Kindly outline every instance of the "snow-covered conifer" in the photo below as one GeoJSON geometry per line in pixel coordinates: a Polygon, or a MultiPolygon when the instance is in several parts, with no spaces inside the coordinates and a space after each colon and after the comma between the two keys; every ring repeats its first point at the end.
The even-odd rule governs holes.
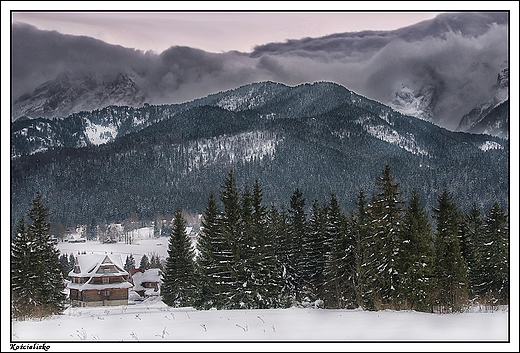
{"type": "Polygon", "coordinates": [[[185,221],[181,212],[178,208],[175,213],[172,230],[169,239],[165,269],[163,276],[163,283],[161,290],[164,303],[170,306],[179,307],[192,305],[194,299],[195,289],[195,277],[194,254],[190,238],[186,233],[186,228],[185,221]]]}
{"type": "Polygon", "coordinates": [[[434,242],[435,250],[435,260],[436,294],[434,303],[444,311],[459,311],[467,304],[468,296],[468,289],[467,270],[465,262],[461,252],[458,234],[461,220],[461,216],[448,190],[444,189],[437,199],[439,205],[433,210],[436,223],[434,242]]]}
{"type": "Polygon", "coordinates": [[[65,297],[63,291],[65,287],[62,270],[62,266],[59,259],[59,252],[56,246],[56,241],[49,233],[50,225],[47,220],[50,209],[42,204],[42,195],[38,193],[28,214],[30,222],[27,226],[22,218],[16,228],[16,232],[11,242],[11,273],[12,295],[12,315],[17,318],[42,317],[60,313],[63,309],[63,304],[65,297]]]}

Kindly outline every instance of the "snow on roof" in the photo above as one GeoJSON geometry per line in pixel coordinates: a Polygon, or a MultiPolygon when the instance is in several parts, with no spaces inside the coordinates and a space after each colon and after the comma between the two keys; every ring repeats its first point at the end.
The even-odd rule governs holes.
{"type": "Polygon", "coordinates": [[[136,285],[145,282],[162,282],[161,278],[162,274],[160,269],[149,269],[144,272],[137,272],[132,276],[133,280],[136,285]]]}
{"type": "MultiPolygon", "coordinates": [[[[81,254],[75,256],[75,268],[79,265],[79,272],[75,272],[74,268],[69,274],[69,276],[78,277],[83,277],[88,276],[90,277],[95,276],[101,265],[114,265],[117,269],[118,272],[112,272],[111,275],[128,275],[128,272],[124,270],[124,269],[121,257],[119,254],[81,254]]],[[[97,274],[97,276],[103,276],[102,272],[101,274],[97,274]]]]}
{"type": "Polygon", "coordinates": [[[89,281],[87,282],[82,284],[72,283],[73,282],[68,283],[67,287],[70,289],[87,290],[92,289],[103,290],[108,289],[129,288],[134,286],[131,283],[124,281],[125,282],[106,284],[91,284],[89,279],[89,281]]]}

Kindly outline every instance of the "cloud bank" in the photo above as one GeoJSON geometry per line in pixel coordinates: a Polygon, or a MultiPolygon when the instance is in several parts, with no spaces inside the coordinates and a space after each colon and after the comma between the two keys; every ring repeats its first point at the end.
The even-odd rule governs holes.
{"type": "Polygon", "coordinates": [[[235,52],[211,53],[189,47],[173,46],[159,54],[115,46],[87,37],[64,35],[57,32],[41,31],[28,25],[15,23],[12,27],[12,94],[14,100],[45,82],[54,79],[62,72],[86,72],[103,79],[113,77],[121,72],[130,74],[138,85],[148,96],[151,104],[178,103],[252,82],[267,80],[281,82],[289,85],[324,80],[334,81],[370,98],[386,103],[390,102],[398,89],[404,85],[416,92],[430,86],[436,93],[436,103],[433,109],[436,123],[454,130],[462,116],[488,96],[500,70],[508,65],[508,13],[439,14],[435,19],[393,31],[371,31],[337,34],[319,38],[306,38],[258,46],[250,53],[235,52]]]}

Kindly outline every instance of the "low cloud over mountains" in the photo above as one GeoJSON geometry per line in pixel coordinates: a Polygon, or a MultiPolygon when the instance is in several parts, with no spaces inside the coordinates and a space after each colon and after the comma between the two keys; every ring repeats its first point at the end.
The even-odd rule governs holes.
{"type": "MultiPolygon", "coordinates": [[[[508,12],[492,13],[447,13],[415,25],[392,31],[370,31],[336,34],[319,38],[306,38],[257,46],[251,53],[233,52],[211,53],[189,47],[173,46],[161,53],[148,52],[111,45],[89,37],[64,35],[57,32],[41,31],[29,25],[16,23],[12,27],[12,92],[15,105],[27,105],[37,87],[43,84],[54,87],[45,93],[51,96],[60,86],[48,85],[65,71],[78,77],[78,86],[86,75],[99,84],[99,90],[123,74],[132,80],[150,104],[182,102],[252,82],[271,80],[291,85],[322,80],[334,81],[370,98],[389,104],[404,87],[411,92],[410,97],[420,99],[421,92],[427,91],[435,97],[428,108],[435,123],[454,130],[463,116],[480,103],[489,99],[493,93],[490,89],[496,82],[498,73],[508,65],[508,12]]],[[[92,101],[92,109],[102,108],[104,104],[115,104],[98,99],[92,101]]],[[[24,114],[24,110],[14,109],[12,119],[24,114]]],[[[103,97],[103,95],[90,92],[90,96],[103,97]]]]}

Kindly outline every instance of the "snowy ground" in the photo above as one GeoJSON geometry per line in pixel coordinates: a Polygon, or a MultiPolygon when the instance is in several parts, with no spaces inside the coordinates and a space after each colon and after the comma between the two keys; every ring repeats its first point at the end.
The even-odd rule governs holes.
{"type": "MultiPolygon", "coordinates": [[[[338,350],[375,350],[396,351],[447,350],[461,350],[484,351],[518,351],[505,344],[513,333],[516,344],[518,324],[512,321],[513,326],[510,332],[509,311],[479,312],[440,315],[407,311],[390,311],[370,312],[358,310],[331,310],[308,308],[273,309],[267,310],[219,310],[199,311],[192,308],[170,308],[163,303],[160,297],[153,297],[141,302],[133,301],[135,297],[131,296],[128,305],[115,307],[69,308],[61,315],[38,321],[11,322],[10,343],[44,342],[50,346],[51,351],[122,349],[126,351],[149,349],[153,351],[172,350],[171,342],[176,342],[175,350],[198,350],[207,351],[217,350],[234,351],[241,344],[239,351],[270,350],[296,350],[301,351],[338,350]],[[107,348],[100,348],[99,344],[104,344],[107,348]],[[381,341],[392,343],[382,345],[381,341]],[[349,343],[348,349],[342,345],[349,343]]],[[[123,261],[128,253],[133,253],[137,264],[142,254],[156,252],[162,257],[166,256],[167,238],[154,239],[143,239],[133,244],[102,244],[98,242],[76,243],[60,243],[58,247],[64,253],[79,252],[111,252],[121,254],[123,261]]],[[[7,333],[4,325],[3,336],[7,333]]]]}
{"type": "Polygon", "coordinates": [[[158,254],[160,258],[165,259],[167,258],[168,237],[159,237],[161,238],[143,239],[137,239],[131,244],[120,243],[104,244],[98,241],[91,241],[84,243],[74,243],[62,242],[58,243],[58,248],[62,254],[66,254],[82,252],[91,253],[107,253],[120,254],[124,265],[126,258],[126,256],[132,253],[137,267],[139,265],[141,258],[145,253],[148,257],[152,252],[158,254]]]}
{"type": "Polygon", "coordinates": [[[12,328],[14,341],[35,341],[39,342],[96,340],[103,341],[197,341],[201,340],[220,341],[264,340],[273,341],[305,341],[310,340],[333,341],[369,341],[373,340],[394,341],[420,340],[425,341],[506,341],[508,337],[508,312],[476,313],[441,315],[413,312],[403,312],[391,311],[369,312],[354,310],[333,310],[297,308],[260,310],[218,310],[200,311],[189,308],[169,308],[157,296],[137,304],[117,307],[69,308],[63,314],[40,321],[13,322],[12,328]]]}

